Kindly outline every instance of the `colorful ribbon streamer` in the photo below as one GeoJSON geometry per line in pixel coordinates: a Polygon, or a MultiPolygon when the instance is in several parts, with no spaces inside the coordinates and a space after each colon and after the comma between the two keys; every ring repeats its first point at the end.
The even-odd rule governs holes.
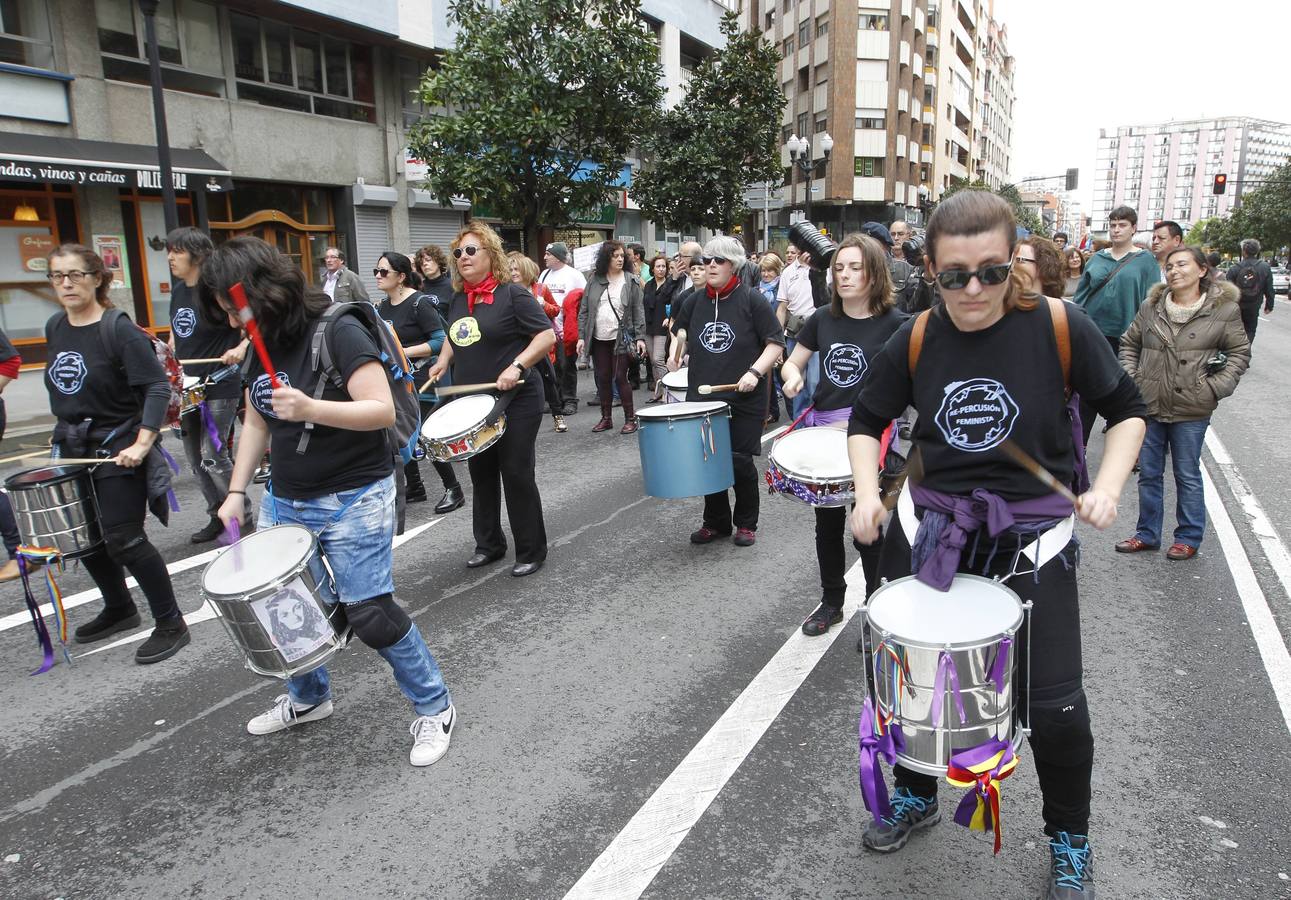
{"type": "Polygon", "coordinates": [[[30,586],[30,564],[34,562],[43,563],[47,590],[55,621],[55,631],[59,637],[63,656],[70,666],[72,661],[67,647],[68,625],[61,592],[51,570],[55,564],[63,571],[62,557],[56,548],[24,545],[17,548],[17,560],[27,605],[42,652],[42,665],[30,675],[42,674],[54,666],[55,660],[50,634],[30,586]]]}
{"type": "Polygon", "coordinates": [[[942,725],[943,705],[948,678],[961,725],[966,721],[965,712],[956,665],[950,652],[943,649],[940,655],[934,681],[931,710],[932,724],[935,728],[942,725]]]}
{"type": "Polygon", "coordinates": [[[882,736],[894,718],[894,712],[900,702],[900,697],[904,690],[905,680],[910,677],[908,662],[885,640],[880,642],[874,651],[875,682],[877,687],[878,677],[878,669],[883,656],[887,656],[892,665],[891,681],[894,687],[891,702],[893,712],[884,715],[880,708],[876,716],[876,732],[882,736]]]}
{"type": "Polygon", "coordinates": [[[886,784],[878,765],[878,757],[882,756],[891,765],[895,764],[897,754],[905,752],[905,740],[899,725],[893,725],[884,733],[879,732],[879,726],[872,699],[866,698],[858,724],[860,757],[859,770],[859,780],[865,807],[873,816],[876,822],[891,815],[891,807],[886,784]]]}
{"type": "Polygon", "coordinates": [[[1018,762],[1011,743],[997,739],[951,756],[948,764],[946,777],[950,785],[969,789],[958,805],[953,818],[957,823],[970,829],[994,833],[994,853],[999,854],[1002,843],[1002,823],[1000,807],[1000,782],[1012,773],[1018,762]]]}
{"type": "Polygon", "coordinates": [[[1004,693],[1005,667],[1011,656],[1013,642],[1011,638],[1004,638],[998,646],[996,656],[988,677],[996,686],[997,693],[1004,693]]]}
{"type": "Polygon", "coordinates": [[[212,443],[212,446],[215,452],[221,452],[224,446],[219,434],[218,429],[209,408],[207,401],[203,400],[197,405],[199,410],[203,425],[212,443]]]}

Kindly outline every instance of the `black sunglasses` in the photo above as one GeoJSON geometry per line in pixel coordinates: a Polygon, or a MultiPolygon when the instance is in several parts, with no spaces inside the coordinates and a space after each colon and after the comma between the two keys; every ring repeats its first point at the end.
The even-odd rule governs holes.
{"type": "Polygon", "coordinates": [[[1012,263],[985,266],[975,270],[949,270],[936,273],[936,279],[942,288],[948,290],[961,290],[966,288],[975,276],[983,286],[992,286],[1001,284],[1008,280],[1012,263]]]}
{"type": "Polygon", "coordinates": [[[699,258],[704,266],[715,263],[721,264],[719,263],[729,262],[729,260],[724,257],[718,256],[704,256],[699,258]]]}
{"type": "Polygon", "coordinates": [[[481,248],[473,245],[469,245],[457,248],[453,250],[453,255],[455,259],[461,259],[464,253],[468,256],[473,256],[480,251],[481,248]]]}
{"type": "Polygon", "coordinates": [[[386,268],[373,268],[373,275],[380,278],[383,278],[387,276],[391,273],[391,270],[386,268]]]}

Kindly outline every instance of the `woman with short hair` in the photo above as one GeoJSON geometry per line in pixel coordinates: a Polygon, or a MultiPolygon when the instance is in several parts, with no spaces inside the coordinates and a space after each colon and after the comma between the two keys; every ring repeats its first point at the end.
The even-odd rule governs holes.
{"type": "Polygon", "coordinates": [[[432,299],[441,318],[446,322],[453,292],[452,281],[449,272],[449,266],[446,254],[438,245],[431,244],[422,247],[415,253],[414,268],[421,277],[422,281],[420,289],[424,294],[432,299]]]}
{"type": "Polygon", "coordinates": [[[645,321],[641,284],[625,270],[625,249],[619,241],[604,241],[598,251],[593,277],[588,282],[578,317],[578,354],[588,353],[592,358],[602,417],[591,431],[599,433],[612,429],[613,389],[616,385],[626,419],[620,434],[632,434],[638,430],[632,390],[628,380],[628,367],[631,356],[646,354],[645,321]]]}

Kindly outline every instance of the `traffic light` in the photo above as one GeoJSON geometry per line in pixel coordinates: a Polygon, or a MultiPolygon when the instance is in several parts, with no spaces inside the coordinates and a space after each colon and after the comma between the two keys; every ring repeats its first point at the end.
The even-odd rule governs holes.
{"type": "Polygon", "coordinates": [[[1212,191],[1214,195],[1221,195],[1226,193],[1227,181],[1227,174],[1221,173],[1214,176],[1213,186],[1212,191]]]}

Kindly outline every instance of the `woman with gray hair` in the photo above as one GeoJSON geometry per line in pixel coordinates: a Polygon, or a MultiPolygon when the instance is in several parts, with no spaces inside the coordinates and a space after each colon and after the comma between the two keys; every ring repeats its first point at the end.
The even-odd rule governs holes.
{"type": "Polygon", "coordinates": [[[735,480],[735,503],[733,513],[726,490],[705,496],[702,527],[690,535],[691,543],[704,544],[733,533],[736,546],[748,546],[754,543],[759,511],[760,485],[754,456],[760,455],[762,423],[766,408],[766,378],[784,350],[784,332],[771,308],[757,290],[742,284],[738,273],[744,259],[744,246],[737,238],[724,236],[711,239],[703,249],[702,260],[706,270],[706,285],[697,285],[673,320],[678,349],[669,366],[675,369],[687,348],[687,334],[695,335],[689,342],[689,372],[687,401],[722,400],[731,407],[730,431],[735,480]],[[699,385],[735,385],[735,390],[700,396],[699,385]]]}

